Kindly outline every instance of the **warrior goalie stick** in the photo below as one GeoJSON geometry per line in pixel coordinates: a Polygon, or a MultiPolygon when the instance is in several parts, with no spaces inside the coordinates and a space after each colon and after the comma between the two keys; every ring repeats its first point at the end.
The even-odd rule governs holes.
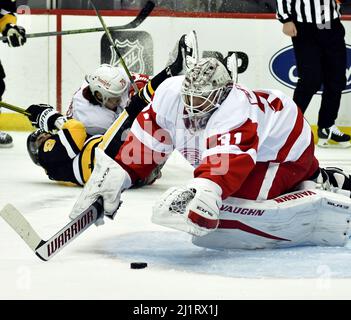
{"type": "Polygon", "coordinates": [[[20,212],[13,206],[11,204],[7,204],[0,212],[0,216],[5,220],[36,254],[42,260],[47,261],[50,259],[76,238],[103,215],[103,211],[102,198],[99,198],[86,210],[46,241],[42,239],[20,212]]]}
{"type": "MultiPolygon", "coordinates": [[[[155,5],[152,1],[148,1],[142,9],[134,20],[124,25],[118,26],[114,26],[108,28],[112,31],[117,30],[133,29],[138,27],[149,15],[153,9],[155,5]]],[[[85,29],[81,29],[61,31],[46,32],[27,34],[25,38],[35,38],[53,36],[59,36],[77,34],[96,32],[100,32],[104,31],[104,28],[89,28],[85,29]]],[[[7,38],[3,35],[0,39],[1,41],[7,38]]]]}

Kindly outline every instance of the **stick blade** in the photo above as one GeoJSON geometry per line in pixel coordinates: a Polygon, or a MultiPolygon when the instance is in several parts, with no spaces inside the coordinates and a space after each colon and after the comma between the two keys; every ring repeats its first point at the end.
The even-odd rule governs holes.
{"type": "Polygon", "coordinates": [[[103,214],[104,210],[102,202],[102,198],[98,198],[95,202],[91,204],[88,208],[77,217],[72,220],[53,236],[49,239],[47,241],[43,241],[35,248],[35,252],[38,257],[45,261],[47,261],[59,252],[67,245],[75,239],[98,220],[103,214]]]}
{"type": "Polygon", "coordinates": [[[13,205],[8,204],[0,211],[0,215],[12,228],[27,244],[34,252],[36,248],[42,241],[42,240],[26,219],[24,217],[13,205]]]}
{"type": "Polygon", "coordinates": [[[138,27],[150,14],[153,10],[155,6],[155,3],[152,1],[148,1],[146,4],[139,13],[135,19],[131,22],[119,28],[120,29],[132,29],[138,27]]]}

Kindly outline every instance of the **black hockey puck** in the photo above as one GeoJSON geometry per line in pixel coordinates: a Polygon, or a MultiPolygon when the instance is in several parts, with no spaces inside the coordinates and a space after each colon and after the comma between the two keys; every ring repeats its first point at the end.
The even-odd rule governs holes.
{"type": "Polygon", "coordinates": [[[130,264],[130,268],[133,269],[142,269],[147,267],[147,263],[145,262],[133,262],[130,264]]]}

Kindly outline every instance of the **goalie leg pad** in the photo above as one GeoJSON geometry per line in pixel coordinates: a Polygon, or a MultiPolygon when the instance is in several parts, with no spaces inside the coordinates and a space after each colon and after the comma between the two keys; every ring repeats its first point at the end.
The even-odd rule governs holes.
{"type": "Polygon", "coordinates": [[[193,243],[201,247],[223,249],[248,249],[281,248],[309,245],[314,246],[344,246],[349,239],[351,232],[350,228],[351,212],[351,199],[345,196],[322,190],[304,190],[283,195],[274,199],[262,201],[247,200],[235,198],[229,198],[225,200],[221,208],[219,225],[216,231],[202,237],[193,237],[193,243]]]}

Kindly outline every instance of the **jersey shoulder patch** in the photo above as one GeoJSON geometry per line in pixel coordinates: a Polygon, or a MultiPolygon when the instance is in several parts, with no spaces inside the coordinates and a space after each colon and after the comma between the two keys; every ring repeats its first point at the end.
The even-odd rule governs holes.
{"type": "Polygon", "coordinates": [[[51,152],[53,149],[56,143],[57,142],[53,139],[49,139],[45,141],[43,149],[44,152],[51,152]]]}

